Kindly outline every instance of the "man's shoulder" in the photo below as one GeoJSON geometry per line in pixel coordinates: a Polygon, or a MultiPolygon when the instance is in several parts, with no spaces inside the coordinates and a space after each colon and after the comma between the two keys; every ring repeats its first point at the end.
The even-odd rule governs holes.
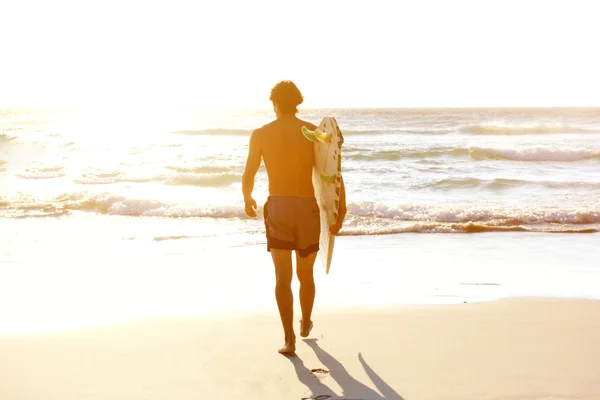
{"type": "Polygon", "coordinates": [[[265,124],[267,125],[264,125],[255,129],[251,132],[251,136],[254,137],[258,137],[263,136],[265,132],[269,130],[269,124],[265,124]]]}
{"type": "Polygon", "coordinates": [[[252,134],[261,135],[269,131],[273,130],[274,126],[274,125],[276,121],[272,121],[258,128],[254,129],[254,132],[253,130],[252,134]]]}

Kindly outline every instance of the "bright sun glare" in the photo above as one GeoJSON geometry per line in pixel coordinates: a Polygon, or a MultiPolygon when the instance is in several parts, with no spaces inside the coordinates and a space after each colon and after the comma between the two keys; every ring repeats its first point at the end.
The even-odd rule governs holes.
{"type": "Polygon", "coordinates": [[[600,32],[591,2],[494,1],[379,1],[356,3],[337,1],[305,1],[283,6],[280,2],[264,0],[248,1],[159,2],[111,1],[99,3],[59,0],[55,2],[37,1],[13,1],[3,5],[0,15],[0,34],[4,38],[0,68],[0,106],[41,105],[184,106],[268,106],[268,91],[277,80],[293,79],[305,94],[305,106],[326,107],[363,106],[372,107],[467,106],[599,106],[600,80],[596,79],[600,64],[596,42],[600,32]]]}

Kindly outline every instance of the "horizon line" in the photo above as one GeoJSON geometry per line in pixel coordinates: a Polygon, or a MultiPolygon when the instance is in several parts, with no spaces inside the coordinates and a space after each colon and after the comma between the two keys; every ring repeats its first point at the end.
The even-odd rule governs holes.
{"type": "MultiPolygon", "coordinates": [[[[385,109],[394,110],[416,110],[439,109],[454,110],[477,109],[584,109],[600,109],[600,105],[546,105],[542,106],[504,105],[454,106],[351,106],[320,106],[313,105],[305,107],[298,106],[298,113],[301,114],[303,110],[331,109],[340,110],[348,109],[379,110],[385,109]]],[[[273,107],[266,105],[261,106],[235,105],[228,106],[222,105],[209,106],[205,105],[113,105],[110,104],[97,105],[8,105],[0,104],[0,109],[61,109],[66,110],[70,109],[74,110],[81,109],[99,109],[114,108],[118,109],[137,108],[164,109],[268,109],[273,107]]]]}

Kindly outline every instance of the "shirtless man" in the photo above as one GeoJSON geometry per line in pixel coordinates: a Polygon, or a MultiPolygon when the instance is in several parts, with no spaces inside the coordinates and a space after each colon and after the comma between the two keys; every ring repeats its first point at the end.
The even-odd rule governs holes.
{"type": "MultiPolygon", "coordinates": [[[[313,277],[313,267],[319,246],[320,226],[319,210],[314,194],[312,179],[312,172],[314,159],[313,144],[303,136],[301,129],[303,125],[312,130],[317,128],[311,123],[296,118],[297,106],[303,102],[303,96],[292,81],[282,81],[273,87],[270,97],[277,118],[272,122],[252,132],[249,144],[249,151],[242,183],[246,214],[251,217],[256,217],[257,203],[252,197],[255,176],[263,158],[267,172],[269,184],[269,197],[264,206],[264,218],[267,240],[267,251],[270,251],[275,268],[276,280],[276,298],[285,336],[284,346],[277,351],[283,354],[294,354],[296,338],[293,327],[293,296],[291,288],[292,274],[292,251],[295,251],[297,274],[300,284],[300,302],[302,313],[300,324],[300,334],[303,338],[308,336],[313,326],[311,317],[315,294],[315,287],[313,277]]],[[[346,212],[345,189],[342,181],[338,219],[329,229],[333,234],[337,234],[341,228],[346,212]]]]}

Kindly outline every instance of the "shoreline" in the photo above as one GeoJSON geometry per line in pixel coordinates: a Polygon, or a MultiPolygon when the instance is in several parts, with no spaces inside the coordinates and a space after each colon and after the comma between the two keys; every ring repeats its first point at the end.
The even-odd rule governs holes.
{"type": "MultiPolygon", "coordinates": [[[[153,241],[149,240],[123,240],[130,235],[128,228],[138,231],[141,227],[116,224],[92,226],[98,228],[81,231],[76,223],[67,231],[68,235],[49,235],[52,225],[46,229],[17,231],[15,235],[6,235],[9,248],[4,248],[0,282],[0,333],[15,333],[101,324],[141,318],[174,315],[213,315],[224,312],[272,311],[275,306],[273,265],[269,254],[262,243],[233,248],[215,248],[200,240],[153,241]],[[31,237],[25,244],[15,240],[24,235],[31,237]],[[36,242],[35,251],[31,251],[30,243],[36,242]]],[[[314,268],[316,288],[315,310],[335,309],[338,313],[350,309],[421,305],[477,303],[513,298],[600,299],[600,272],[595,257],[597,245],[595,237],[574,235],[489,233],[480,235],[391,235],[379,237],[341,237],[337,240],[331,272],[326,275],[318,259],[314,268]]],[[[293,291],[297,303],[298,283],[294,278],[293,291]]],[[[187,233],[174,230],[174,234],[187,233]]]]}

